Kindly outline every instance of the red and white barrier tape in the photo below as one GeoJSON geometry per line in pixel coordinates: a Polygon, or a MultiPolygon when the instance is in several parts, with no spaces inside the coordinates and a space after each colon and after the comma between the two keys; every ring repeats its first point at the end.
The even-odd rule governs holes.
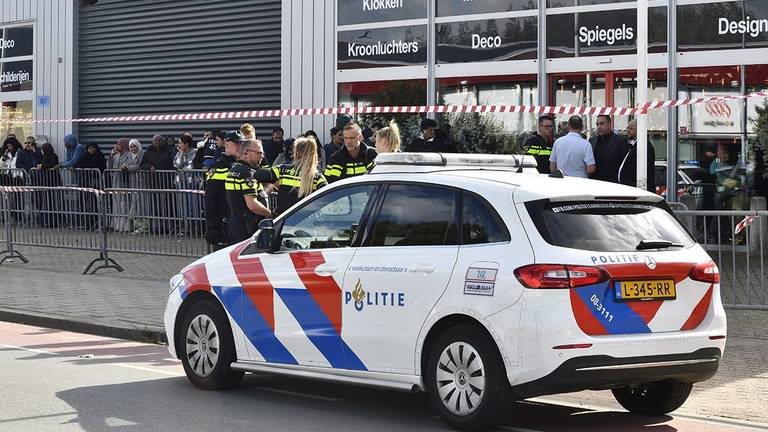
{"type": "Polygon", "coordinates": [[[644,114],[651,110],[705,103],[720,100],[737,100],[761,97],[768,97],[768,92],[759,92],[746,95],[725,95],[652,102],[634,108],[620,107],[593,107],[506,105],[502,104],[490,105],[450,105],[428,106],[352,107],[317,108],[218,112],[151,115],[139,115],[96,117],[73,119],[47,119],[36,120],[0,119],[0,121],[12,121],[18,123],[101,123],[124,122],[178,121],[251,119],[255,118],[352,114],[412,114],[435,113],[519,113],[542,114],[587,115],[603,115],[622,116],[644,114]]]}
{"type": "MultiPolygon", "coordinates": [[[[108,194],[112,195],[123,194],[132,194],[140,192],[146,192],[146,190],[131,191],[129,190],[102,190],[90,188],[64,186],[54,187],[47,187],[41,186],[37,187],[9,186],[0,186],[0,192],[9,193],[39,192],[43,191],[54,190],[77,191],[93,193],[99,195],[108,194]]],[[[156,192],[176,193],[205,194],[205,191],[199,190],[173,189],[175,190],[157,190],[156,192]]]]}

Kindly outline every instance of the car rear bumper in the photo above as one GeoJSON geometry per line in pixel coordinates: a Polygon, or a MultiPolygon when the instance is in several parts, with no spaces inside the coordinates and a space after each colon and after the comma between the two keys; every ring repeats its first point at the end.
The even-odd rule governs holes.
{"type": "Polygon", "coordinates": [[[589,390],[601,390],[617,387],[655,381],[670,380],[689,383],[704,381],[714,376],[718,368],[722,353],[720,349],[711,347],[700,349],[691,353],[619,358],[603,355],[577,357],[567,360],[551,373],[534,381],[513,386],[514,393],[521,398],[526,398],[544,395],[589,390]]]}

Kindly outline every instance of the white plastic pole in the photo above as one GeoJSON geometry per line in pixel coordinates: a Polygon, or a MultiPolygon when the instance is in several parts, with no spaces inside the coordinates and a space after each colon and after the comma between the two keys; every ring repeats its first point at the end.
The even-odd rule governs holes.
{"type": "MultiPolygon", "coordinates": [[[[637,0],[637,76],[636,101],[637,105],[643,105],[647,103],[648,99],[648,0],[637,0]]],[[[637,117],[637,187],[643,189],[647,189],[647,157],[648,135],[648,118],[646,113],[640,113],[637,117]]],[[[669,190],[675,191],[677,187],[673,186],[669,190]]]]}

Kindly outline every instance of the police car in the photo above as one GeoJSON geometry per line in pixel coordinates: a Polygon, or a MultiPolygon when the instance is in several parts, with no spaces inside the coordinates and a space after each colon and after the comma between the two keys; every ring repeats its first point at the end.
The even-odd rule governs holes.
{"type": "Polygon", "coordinates": [[[172,279],[165,317],[170,353],[181,359],[188,378],[199,388],[220,390],[236,386],[247,371],[427,393],[440,417],[459,430],[476,430],[494,426],[511,400],[589,389],[610,389],[621,406],[634,413],[655,414],[669,413],[683,404],[695,383],[714,376],[725,346],[726,320],[720,297],[718,268],[657,195],[620,185],[527,173],[535,162],[517,157],[425,154],[381,154],[371,174],[337,182],[302,200],[274,221],[264,220],[254,238],[197,260],[172,279]]]}

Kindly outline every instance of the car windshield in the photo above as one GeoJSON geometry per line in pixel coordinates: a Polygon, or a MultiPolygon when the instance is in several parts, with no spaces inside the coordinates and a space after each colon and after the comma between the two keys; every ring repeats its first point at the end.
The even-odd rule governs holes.
{"type": "Polygon", "coordinates": [[[636,251],[642,242],[652,242],[669,243],[687,248],[693,246],[694,242],[677,220],[665,209],[649,203],[621,202],[582,202],[550,203],[546,200],[527,203],[528,210],[543,238],[552,245],[575,249],[606,252],[621,252],[636,251]]]}

